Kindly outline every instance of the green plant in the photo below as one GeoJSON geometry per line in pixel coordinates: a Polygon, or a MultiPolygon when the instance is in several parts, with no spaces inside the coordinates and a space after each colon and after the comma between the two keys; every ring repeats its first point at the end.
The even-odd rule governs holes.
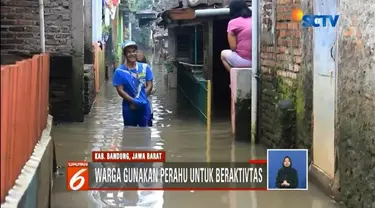
{"type": "Polygon", "coordinates": [[[102,29],[102,34],[105,35],[109,35],[111,27],[112,26],[103,24],[102,29]]]}
{"type": "Polygon", "coordinates": [[[128,0],[128,5],[130,10],[133,11],[137,11],[149,9],[151,8],[153,4],[152,0],[130,0],[129,2],[128,0]]]}
{"type": "Polygon", "coordinates": [[[119,64],[120,58],[116,52],[113,52],[112,55],[112,59],[114,64],[117,65],[119,64]]]}
{"type": "Polygon", "coordinates": [[[170,60],[166,60],[165,62],[164,60],[164,65],[167,73],[173,73],[174,71],[174,66],[172,61],[170,60]]]}

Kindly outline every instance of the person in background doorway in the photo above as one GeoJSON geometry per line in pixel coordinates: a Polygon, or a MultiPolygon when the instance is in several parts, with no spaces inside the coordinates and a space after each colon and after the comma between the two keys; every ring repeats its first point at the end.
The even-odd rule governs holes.
{"type": "Polygon", "coordinates": [[[103,50],[103,43],[101,41],[97,41],[98,45],[101,50],[103,50]]]}
{"type": "Polygon", "coordinates": [[[148,64],[148,62],[145,56],[143,51],[139,50],[138,49],[137,56],[137,61],[141,63],[145,63],[148,64]]]}
{"type": "Polygon", "coordinates": [[[123,98],[122,107],[124,123],[124,126],[138,126],[143,127],[148,126],[149,121],[151,112],[149,102],[146,96],[152,91],[153,83],[153,75],[150,67],[146,63],[146,67],[143,67],[144,64],[137,62],[137,44],[133,41],[127,40],[123,45],[123,54],[126,60],[126,62],[118,67],[115,71],[113,79],[113,84],[116,88],[119,95],[123,98]]]}
{"type": "MultiPolygon", "coordinates": [[[[144,52],[139,50],[137,54],[137,61],[141,63],[148,64],[148,62],[144,54],[144,52]]],[[[150,95],[154,92],[150,91],[152,92],[146,96],[148,96],[149,105],[150,103],[151,114],[148,125],[151,126],[152,126],[153,113],[152,102],[151,96],[150,95]]]]}
{"type": "Polygon", "coordinates": [[[279,169],[276,179],[276,187],[279,188],[286,189],[297,188],[298,186],[298,174],[297,170],[292,167],[292,162],[290,158],[290,157],[287,156],[283,159],[282,168],[279,169]]]}
{"type": "Polygon", "coordinates": [[[221,59],[224,66],[228,72],[230,72],[230,68],[234,67],[241,68],[247,67],[251,67],[252,63],[251,59],[252,57],[251,51],[252,43],[252,21],[251,19],[252,15],[251,11],[244,0],[231,0],[229,4],[230,13],[231,19],[228,24],[227,31],[228,42],[230,49],[223,50],[221,53],[221,59]]]}

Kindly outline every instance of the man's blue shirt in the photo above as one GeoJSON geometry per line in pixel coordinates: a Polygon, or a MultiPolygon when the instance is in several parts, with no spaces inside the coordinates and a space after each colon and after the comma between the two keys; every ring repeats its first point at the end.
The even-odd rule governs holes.
{"type": "MultiPolygon", "coordinates": [[[[145,89],[146,89],[146,83],[147,81],[151,81],[153,80],[153,76],[152,71],[149,65],[142,63],[137,62],[136,67],[137,65],[137,68],[129,69],[125,66],[125,64],[120,65],[115,71],[113,78],[113,84],[115,87],[121,85],[123,85],[124,89],[124,91],[134,98],[136,95],[138,87],[141,81],[143,83],[142,86],[139,96],[139,98],[144,100],[144,101],[148,103],[148,101],[145,89]],[[137,77],[137,71],[138,73],[138,80],[137,77]],[[145,65],[145,67],[142,66],[145,65]]],[[[122,104],[124,109],[129,109],[129,102],[125,100],[124,99],[122,104]]]]}

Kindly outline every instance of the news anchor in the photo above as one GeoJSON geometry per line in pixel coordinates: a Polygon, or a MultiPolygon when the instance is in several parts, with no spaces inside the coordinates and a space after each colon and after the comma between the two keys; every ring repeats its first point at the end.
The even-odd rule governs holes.
{"type": "Polygon", "coordinates": [[[292,161],[290,157],[289,156],[285,156],[282,163],[282,166],[278,171],[276,179],[276,187],[282,189],[291,189],[298,188],[298,184],[299,182],[298,177],[298,173],[296,169],[292,167],[292,161]]]}

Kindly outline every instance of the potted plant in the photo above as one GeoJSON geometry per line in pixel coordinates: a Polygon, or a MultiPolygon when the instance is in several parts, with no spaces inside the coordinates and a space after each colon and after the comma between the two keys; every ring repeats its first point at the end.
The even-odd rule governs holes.
{"type": "Polygon", "coordinates": [[[176,88],[177,86],[177,69],[175,65],[175,61],[170,57],[167,57],[165,61],[164,60],[164,65],[167,78],[167,84],[169,88],[176,88]]]}
{"type": "Polygon", "coordinates": [[[109,36],[111,27],[108,25],[103,24],[102,31],[102,36],[104,41],[107,41],[109,36]]]}

